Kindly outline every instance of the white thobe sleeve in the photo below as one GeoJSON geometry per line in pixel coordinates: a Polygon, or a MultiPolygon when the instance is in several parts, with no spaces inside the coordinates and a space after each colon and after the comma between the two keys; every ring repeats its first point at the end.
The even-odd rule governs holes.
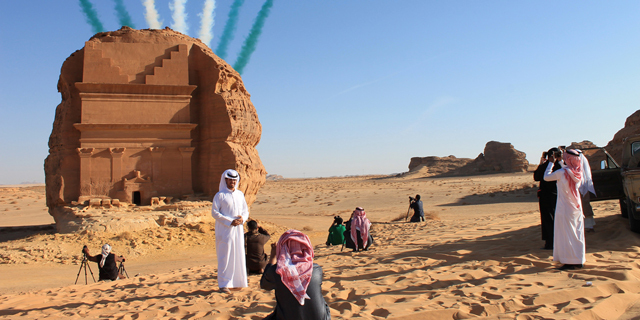
{"type": "MultiPolygon", "coordinates": [[[[560,180],[560,177],[564,171],[565,170],[556,170],[554,173],[553,169],[554,163],[550,161],[544,173],[544,180],[547,181],[555,181],[560,180]]],[[[563,166],[563,164],[561,161],[561,166],[563,166]]]]}
{"type": "Polygon", "coordinates": [[[234,219],[234,218],[227,216],[223,215],[220,211],[221,205],[221,198],[219,194],[218,195],[217,193],[212,202],[212,209],[211,214],[214,219],[218,222],[222,223],[228,226],[231,226],[231,224],[234,219]]]}
{"type": "Polygon", "coordinates": [[[240,214],[243,220],[243,223],[247,221],[249,217],[248,204],[247,206],[246,200],[243,193],[241,193],[242,195],[242,203],[241,214],[240,214]]]}

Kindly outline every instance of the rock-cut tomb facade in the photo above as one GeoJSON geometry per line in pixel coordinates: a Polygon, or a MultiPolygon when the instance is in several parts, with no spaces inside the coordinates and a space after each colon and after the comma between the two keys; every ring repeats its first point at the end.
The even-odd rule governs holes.
{"type": "Polygon", "coordinates": [[[261,137],[261,125],[254,107],[238,73],[199,41],[171,30],[135,30],[125,27],[119,31],[99,33],[86,42],[84,48],[73,53],[63,64],[58,85],[63,100],[57,109],[49,144],[50,153],[45,162],[48,206],[52,215],[56,216],[52,209],[74,203],[81,204],[99,199],[106,203],[129,203],[148,206],[156,198],[168,197],[177,199],[195,194],[203,194],[211,197],[217,192],[221,174],[225,169],[234,168],[241,173],[240,189],[245,192],[248,202],[252,203],[258,190],[264,184],[266,172],[255,148],[261,137]]]}

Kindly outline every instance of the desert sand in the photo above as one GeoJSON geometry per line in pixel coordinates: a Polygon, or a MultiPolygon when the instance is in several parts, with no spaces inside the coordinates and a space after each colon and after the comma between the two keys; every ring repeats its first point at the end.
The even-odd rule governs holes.
{"type": "MultiPolygon", "coordinates": [[[[617,200],[593,203],[597,224],[595,233],[587,233],[587,261],[584,268],[576,271],[558,271],[549,251],[541,249],[538,205],[531,173],[499,174],[478,176],[438,178],[416,172],[395,177],[377,176],[269,181],[259,192],[250,214],[273,234],[272,241],[289,228],[301,230],[310,236],[315,246],[315,261],[324,268],[323,290],[333,318],[396,319],[640,319],[640,235],[630,232],[626,220],[620,216],[617,200]],[[333,216],[338,214],[347,219],[356,206],[364,207],[373,223],[374,244],[369,251],[354,253],[336,246],[323,245],[333,216]],[[423,223],[404,223],[409,196],[421,194],[428,220],[423,223]]],[[[217,293],[213,223],[205,222],[186,227],[168,227],[118,234],[56,234],[44,203],[44,186],[0,187],[0,317],[34,319],[54,318],[177,319],[260,319],[272,311],[275,302],[273,293],[258,289],[259,276],[250,275],[248,288],[229,294],[217,293]],[[128,258],[125,264],[129,279],[107,283],[94,283],[89,273],[87,283],[79,264],[82,245],[87,244],[95,255],[104,241],[111,243],[115,252],[128,258]]],[[[97,277],[97,265],[90,263],[93,272],[97,277]]]]}

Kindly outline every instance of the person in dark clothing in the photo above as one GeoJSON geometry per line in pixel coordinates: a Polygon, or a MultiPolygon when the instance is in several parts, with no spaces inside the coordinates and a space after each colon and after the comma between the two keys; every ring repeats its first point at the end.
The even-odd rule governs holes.
{"type": "Polygon", "coordinates": [[[249,230],[245,235],[246,255],[246,265],[249,273],[253,273],[262,274],[268,261],[268,257],[264,251],[264,246],[270,238],[269,233],[259,225],[254,219],[246,223],[249,230]]]}
{"type": "Polygon", "coordinates": [[[274,311],[264,319],[294,319],[317,320],[327,320],[331,318],[329,308],[322,294],[322,280],[323,274],[322,267],[313,262],[314,253],[310,240],[306,235],[296,230],[289,230],[282,235],[277,244],[272,244],[269,262],[260,281],[260,287],[265,290],[275,290],[276,304],[274,311]]]}
{"type": "Polygon", "coordinates": [[[113,281],[126,278],[125,276],[119,273],[118,269],[117,262],[123,262],[125,261],[124,257],[115,255],[116,254],[111,253],[111,246],[108,244],[104,244],[102,248],[102,254],[94,256],[90,255],[88,247],[84,245],[83,252],[89,261],[92,261],[98,263],[99,273],[99,281],[113,281]]]}
{"type": "Polygon", "coordinates": [[[425,221],[423,206],[423,202],[419,199],[421,198],[419,194],[417,194],[415,198],[409,197],[410,199],[410,206],[414,211],[414,215],[411,217],[410,222],[418,222],[425,221]]]}
{"type": "Polygon", "coordinates": [[[548,152],[544,152],[539,165],[534,172],[534,180],[540,182],[538,192],[539,206],[541,221],[542,240],[545,241],[544,249],[549,250],[553,250],[554,229],[554,221],[557,196],[556,181],[544,181],[544,173],[550,161],[553,162],[553,172],[561,168],[559,162],[562,158],[562,152],[557,148],[551,148],[548,152]]]}

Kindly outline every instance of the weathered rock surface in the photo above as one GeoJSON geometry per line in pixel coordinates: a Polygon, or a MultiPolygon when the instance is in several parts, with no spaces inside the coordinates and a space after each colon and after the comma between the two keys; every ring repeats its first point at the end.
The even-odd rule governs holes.
{"type": "Polygon", "coordinates": [[[269,181],[277,181],[282,180],[285,178],[281,175],[273,174],[269,174],[266,176],[266,180],[269,181]]]}
{"type": "Polygon", "coordinates": [[[469,175],[487,173],[498,173],[521,172],[526,172],[528,169],[529,163],[526,159],[526,153],[517,150],[509,143],[503,143],[495,141],[490,141],[485,146],[484,152],[480,154],[477,158],[470,162],[466,165],[454,171],[454,175],[469,175]]]}
{"type": "Polygon", "coordinates": [[[483,153],[473,160],[468,158],[457,158],[452,155],[445,157],[429,156],[431,157],[412,157],[409,166],[409,172],[401,175],[413,175],[418,174],[421,176],[456,176],[493,173],[526,172],[529,166],[525,153],[517,150],[509,143],[503,143],[494,141],[490,141],[486,145],[483,153]]]}
{"type": "Polygon", "coordinates": [[[424,176],[440,175],[452,172],[461,167],[462,167],[472,161],[472,159],[466,158],[457,158],[452,155],[445,157],[430,156],[428,157],[412,157],[409,166],[409,172],[419,172],[424,176]]]}
{"type": "MultiPolygon", "coordinates": [[[[177,199],[198,195],[211,199],[218,189],[221,174],[225,169],[234,168],[242,174],[239,189],[243,191],[249,205],[253,202],[259,189],[265,182],[266,171],[255,148],[261,138],[261,127],[256,110],[239,74],[198,40],[169,29],[159,30],[136,30],[125,27],[117,31],[98,33],[85,43],[85,47],[72,54],[62,65],[58,86],[63,101],[57,107],[52,131],[49,141],[49,157],[44,161],[49,212],[58,224],[73,221],[64,207],[75,201],[88,206],[90,199],[100,199],[105,204],[138,202],[142,205],[150,205],[153,197],[167,197],[177,199]]],[[[83,228],[59,226],[59,230],[83,228]]],[[[134,211],[124,214],[128,216],[139,214],[134,211]]]]}
{"type": "Polygon", "coordinates": [[[620,164],[622,160],[623,143],[625,138],[638,134],[640,134],[640,110],[637,110],[631,115],[626,119],[624,127],[617,132],[612,139],[605,147],[608,153],[620,164]]]}

